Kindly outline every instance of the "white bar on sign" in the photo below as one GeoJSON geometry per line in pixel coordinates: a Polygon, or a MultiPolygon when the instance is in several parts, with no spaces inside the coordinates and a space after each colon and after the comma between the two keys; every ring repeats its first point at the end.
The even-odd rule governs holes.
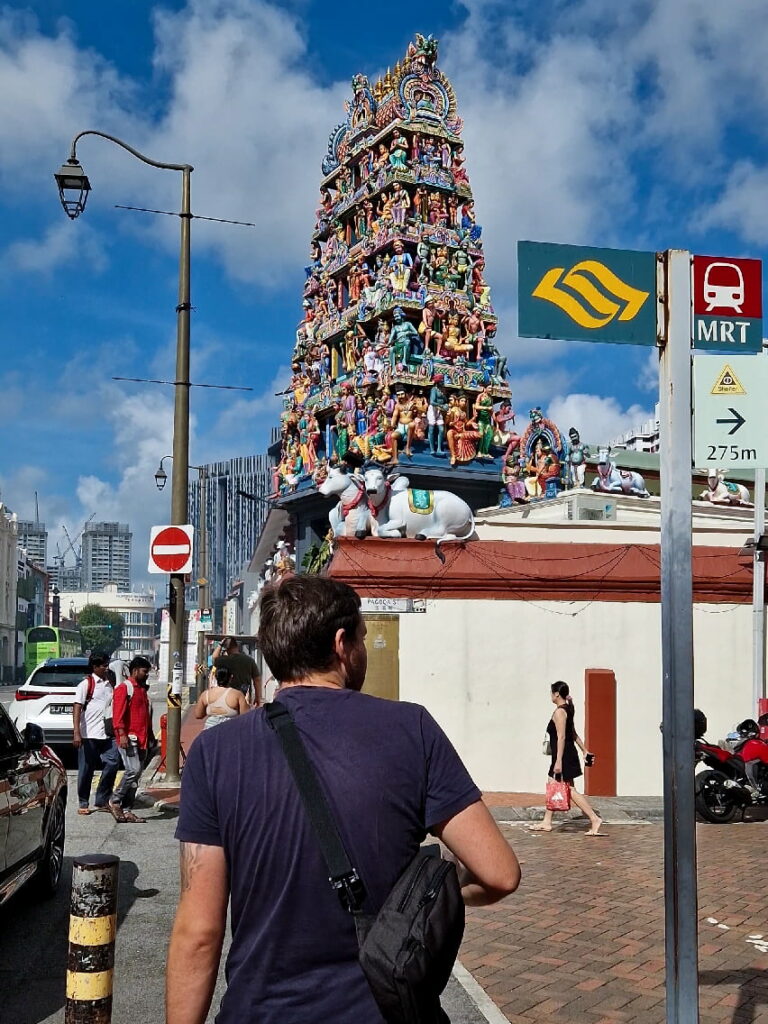
{"type": "Polygon", "coordinates": [[[157,545],[153,546],[152,551],[153,555],[189,554],[190,549],[188,544],[181,544],[177,545],[157,545]]]}

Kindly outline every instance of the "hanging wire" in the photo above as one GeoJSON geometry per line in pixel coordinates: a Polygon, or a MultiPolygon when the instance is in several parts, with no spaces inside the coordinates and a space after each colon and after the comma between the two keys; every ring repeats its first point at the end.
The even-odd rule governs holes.
{"type": "MultiPolygon", "coordinates": [[[[228,219],[212,217],[202,215],[190,214],[190,219],[196,219],[225,224],[250,227],[254,228],[258,226],[254,223],[228,219]]],[[[115,204],[115,208],[137,212],[143,212],[153,214],[178,217],[182,214],[171,211],[164,211],[117,204],[115,204]]]]}
{"type": "Polygon", "coordinates": [[[175,386],[181,384],[191,387],[196,387],[217,389],[246,391],[250,392],[255,389],[251,387],[188,382],[182,381],[174,381],[155,379],[136,378],[130,377],[114,376],[110,379],[117,381],[160,384],[175,386]]]}

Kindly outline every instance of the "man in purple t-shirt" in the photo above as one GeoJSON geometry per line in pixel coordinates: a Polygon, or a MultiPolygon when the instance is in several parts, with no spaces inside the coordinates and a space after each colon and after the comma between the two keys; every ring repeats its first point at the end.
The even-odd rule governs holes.
{"type": "MultiPolygon", "coordinates": [[[[227,988],[216,1019],[219,1024],[317,1024],[382,1024],[382,1017],[359,964],[354,922],[331,889],[322,856],[277,738],[260,708],[200,736],[191,748],[184,772],[177,837],[181,842],[181,893],[168,955],[166,1004],[167,1024],[205,1024],[216,980],[230,901],[232,942],[226,965],[227,988]]],[[[280,687],[277,697],[290,711],[325,791],[351,859],[360,872],[368,895],[363,910],[374,915],[428,833],[440,838],[458,861],[464,901],[472,906],[495,902],[514,891],[520,881],[519,863],[480,798],[480,794],[447,737],[424,708],[361,694],[367,665],[364,623],[357,594],[346,585],[324,577],[298,576],[265,589],[261,602],[259,646],[280,687]]]]}

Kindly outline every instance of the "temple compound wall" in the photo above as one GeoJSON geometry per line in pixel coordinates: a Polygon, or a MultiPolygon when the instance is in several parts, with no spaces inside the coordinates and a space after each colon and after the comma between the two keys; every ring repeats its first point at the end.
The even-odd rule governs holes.
{"type": "MultiPolygon", "coordinates": [[[[662,793],[660,594],[658,528],[632,521],[629,511],[623,523],[593,524],[518,522],[514,540],[481,540],[442,548],[443,563],[430,542],[365,539],[338,541],[329,574],[350,583],[366,598],[408,598],[425,609],[422,614],[368,615],[369,691],[425,705],[449,735],[478,783],[486,791],[542,792],[548,761],[541,748],[550,711],[549,685],[559,678],[568,682],[576,704],[577,729],[596,753],[600,771],[587,770],[586,792],[622,795],[653,795],[662,793]]],[[[695,512],[694,597],[695,700],[709,718],[709,736],[716,741],[752,713],[752,560],[739,552],[751,532],[748,514],[731,516],[695,512]]],[[[479,513],[478,533],[499,534],[504,529],[498,520],[492,529],[479,513]]]]}

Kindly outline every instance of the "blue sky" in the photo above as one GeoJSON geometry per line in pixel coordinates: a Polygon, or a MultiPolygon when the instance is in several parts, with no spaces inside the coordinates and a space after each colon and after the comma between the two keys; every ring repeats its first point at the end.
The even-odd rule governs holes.
{"type": "Polygon", "coordinates": [[[765,129],[768,100],[768,27],[761,0],[718,6],[707,0],[542,0],[391,3],[373,7],[352,3],[191,0],[162,2],[49,0],[0,5],[0,296],[4,339],[0,378],[5,443],[0,458],[1,499],[25,517],[33,513],[35,489],[54,544],[61,522],[75,529],[88,516],[129,521],[135,530],[135,577],[144,579],[147,528],[168,518],[168,492],[158,495],[152,478],[159,458],[170,450],[172,393],[170,388],[114,383],[112,376],[173,376],[178,243],[176,219],[115,210],[115,203],[177,209],[180,176],[148,168],[102,140],[85,139],[78,152],[94,187],[86,214],[71,224],[61,210],[52,178],[77,130],[96,128],[119,135],[157,159],[193,163],[192,206],[196,213],[257,222],[257,229],[193,222],[193,380],[248,385],[253,393],[193,390],[192,463],[263,451],[279,407],[274,395],[283,380],[300,308],[300,291],[327,136],[342,115],[350,77],[359,70],[373,77],[402,56],[414,31],[431,32],[441,38],[440,65],[453,80],[465,125],[468,165],[484,234],[494,303],[502,318],[500,338],[510,357],[515,404],[522,413],[540,403],[564,429],[576,424],[587,438],[604,442],[652,414],[657,383],[651,351],[516,338],[516,241],[522,238],[647,249],[677,246],[703,253],[762,256],[768,227],[768,172],[765,129]]]}

